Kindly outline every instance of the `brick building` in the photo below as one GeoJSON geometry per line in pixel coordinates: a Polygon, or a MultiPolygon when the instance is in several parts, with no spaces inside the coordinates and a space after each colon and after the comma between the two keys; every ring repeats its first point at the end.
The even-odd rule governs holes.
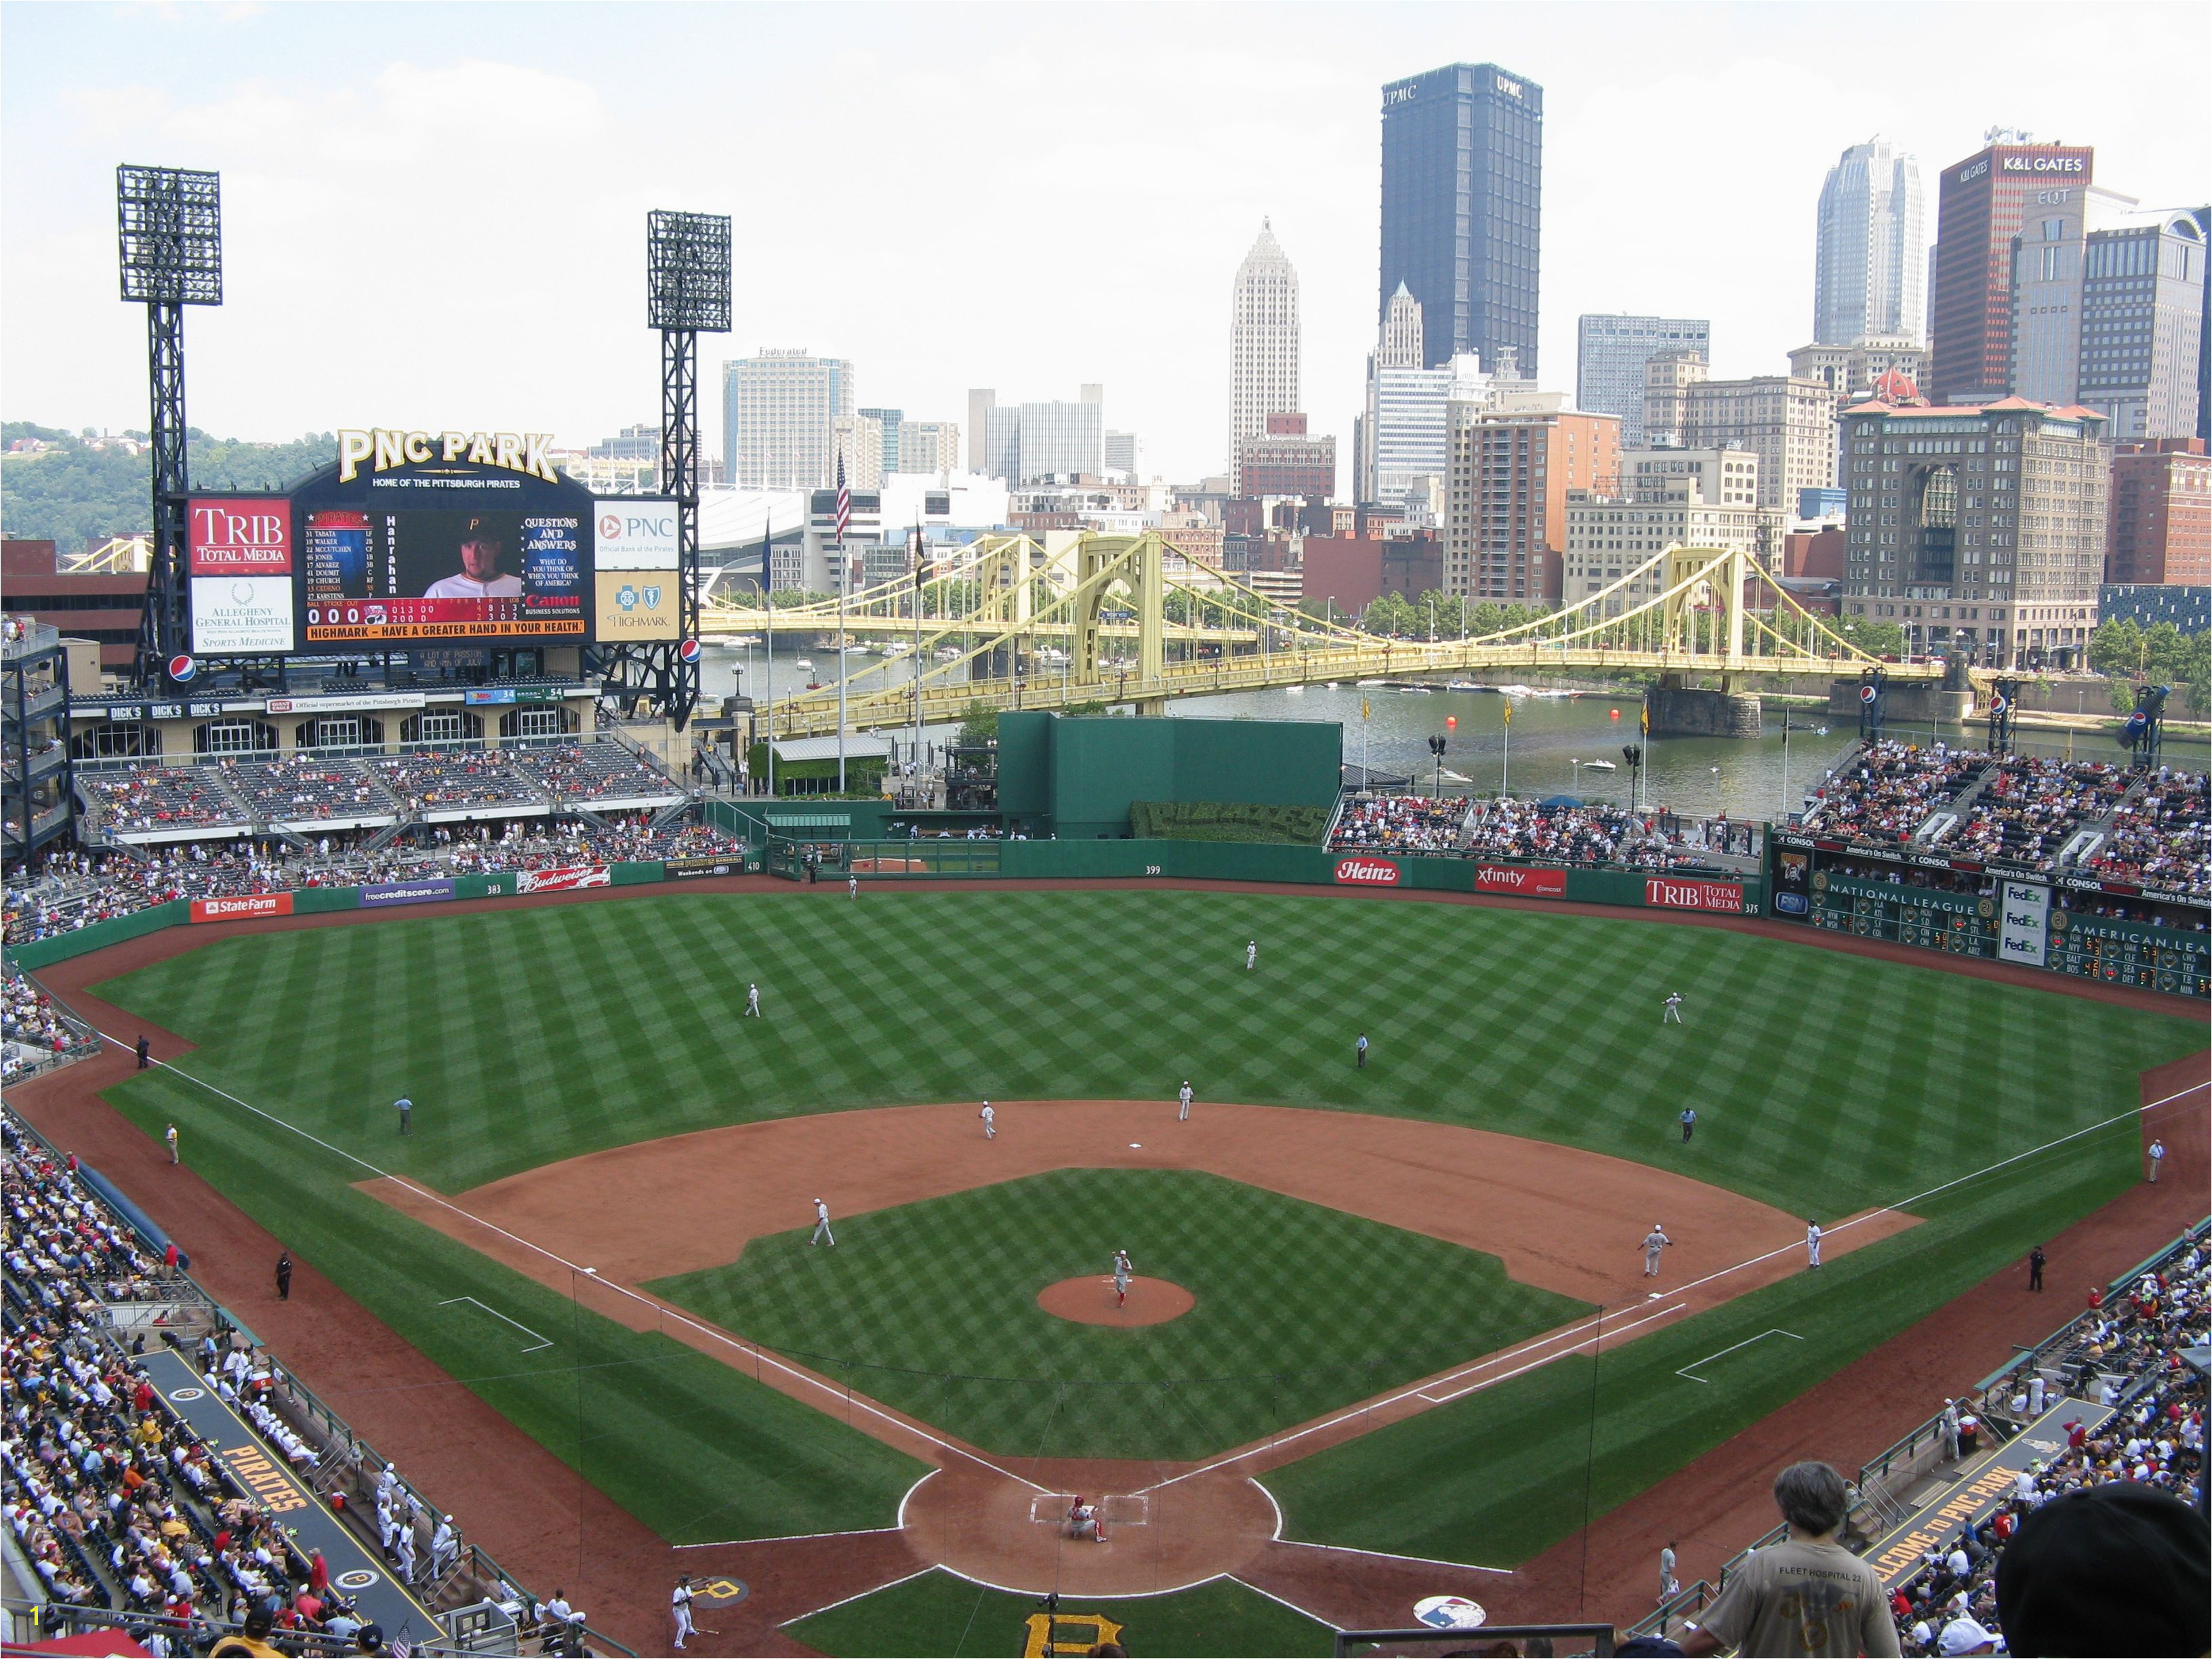
{"type": "Polygon", "coordinates": [[[1441,542],[1431,533],[1407,538],[1308,536],[1304,541],[1302,596],[1307,601],[1332,600],[1340,611],[1359,612],[1386,592],[1413,599],[1443,587],[1443,555],[1441,542]]]}
{"type": "MultiPolygon", "coordinates": [[[[70,637],[94,641],[100,645],[101,668],[107,673],[125,673],[132,667],[148,576],[144,572],[109,574],[58,574],[56,544],[51,540],[9,538],[0,541],[0,584],[9,614],[31,617],[70,637]]],[[[79,696],[99,688],[77,686],[79,696]]]]}
{"type": "Polygon", "coordinates": [[[2212,583],[2212,459],[2203,439],[2190,437],[2124,442],[2117,446],[2112,466],[2104,580],[2113,584],[2198,585],[2212,583]]]}
{"type": "Polygon", "coordinates": [[[1334,438],[1310,436],[1304,413],[1276,413],[1265,416],[1265,432],[1237,439],[1232,465],[1236,495],[1243,497],[1297,496],[1316,504],[1328,501],[1336,494],[1336,463],[1334,438]]]}
{"type": "Polygon", "coordinates": [[[1620,421],[1617,416],[1556,410],[1506,413],[1456,403],[1451,406],[1443,578],[1444,591],[1492,602],[1559,604],[1561,595],[1568,529],[1566,503],[1570,489],[1611,493],[1617,486],[1620,463],[1620,421]]]}

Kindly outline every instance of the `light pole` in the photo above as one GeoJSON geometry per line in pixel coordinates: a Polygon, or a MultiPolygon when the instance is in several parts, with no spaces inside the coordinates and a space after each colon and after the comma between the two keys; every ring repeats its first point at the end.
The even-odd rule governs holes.
{"type": "Polygon", "coordinates": [[[1785,708],[1783,725],[1783,750],[1781,782],[1780,821],[1786,825],[1789,817],[1789,779],[1790,723],[1788,712],[1785,708]]]}
{"type": "Polygon", "coordinates": [[[1504,745],[1501,773],[1500,798],[1504,799],[1510,795],[1510,760],[1512,704],[1501,697],[1501,709],[1504,726],[1504,745]]]}

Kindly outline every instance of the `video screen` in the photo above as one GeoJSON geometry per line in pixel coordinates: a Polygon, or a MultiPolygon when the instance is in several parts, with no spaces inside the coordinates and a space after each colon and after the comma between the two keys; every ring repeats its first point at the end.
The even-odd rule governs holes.
{"type": "Polygon", "coordinates": [[[303,635],[308,643],[583,636],[586,629],[584,586],[590,526],[580,512],[535,513],[331,506],[307,509],[299,550],[304,575],[303,635]]]}

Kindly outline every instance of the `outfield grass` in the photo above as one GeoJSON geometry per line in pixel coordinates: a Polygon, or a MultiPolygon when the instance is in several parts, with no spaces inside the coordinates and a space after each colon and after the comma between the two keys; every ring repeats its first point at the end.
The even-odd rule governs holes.
{"type": "MultiPolygon", "coordinates": [[[[913,1100],[1170,1096],[1187,1075],[1202,1097],[1386,1112],[1535,1136],[1675,1169],[1824,1220],[1916,1193],[2135,1106],[2138,1072],[2203,1047],[2203,1023],[1713,930],[1505,910],[1215,892],[932,893],[869,890],[863,899],[676,895],[237,937],[108,982],[102,994],[201,1045],[190,1067],[331,1145],[449,1191],[602,1147],[761,1117],[913,1100]],[[413,1137],[398,1139],[389,1103],[404,1091],[416,1102],[413,1137]],[[1688,1024],[1660,1029],[1658,1000],[1680,989],[1688,1024]],[[1701,1113],[1695,1144],[1680,1146],[1674,1118],[1686,1102],[1701,1113]],[[746,981],[761,983],[767,1019],[739,1019],[746,981]],[[1364,1028],[1375,1045],[1369,1070],[1352,1069],[1351,1037],[1364,1028]],[[1244,972],[1243,942],[1257,937],[1261,971],[1244,972]]],[[[513,1363],[434,1302],[473,1294],[540,1331],[569,1317],[563,1301],[349,1189],[365,1171],[158,1069],[117,1087],[112,1097],[151,1133],[178,1121],[189,1161],[281,1237],[549,1446],[575,1459],[575,1376],[566,1349],[513,1363]]],[[[681,1540],[885,1524],[911,1464],[659,1337],[631,1335],[583,1317],[587,1382],[586,1473],[656,1530],[681,1540]]],[[[1815,1331],[1747,1386],[1681,1395],[1661,1377],[1622,1403],[1613,1460],[1601,1443],[1600,1506],[1642,1487],[2115,1193],[2136,1171],[2132,1122],[1946,1199],[1924,1226],[1765,1297],[1815,1331]]],[[[1301,1467],[1290,1487],[1293,1524],[1338,1541],[1434,1534],[1497,1546],[1419,1552],[1507,1560],[1579,1521],[1584,1424],[1552,1369],[1301,1467]]],[[[1628,1354],[1686,1344],[1672,1367],[1751,1333],[1748,1297],[1628,1354]]],[[[883,1336],[924,1340],[925,1307],[883,1336]]]]}
{"type": "MultiPolygon", "coordinates": [[[[845,1659],[967,1659],[968,1656],[1018,1656],[1027,1650],[1028,1620],[1041,1611],[1036,1599],[986,1588],[936,1569],[782,1627],[787,1633],[815,1650],[845,1659]]],[[[1096,1613],[1123,1627],[1116,1639],[1132,1656],[1185,1656],[1191,1659],[1250,1655],[1327,1656],[1334,1652],[1332,1629],[1231,1579],[1218,1579],[1187,1590],[1155,1597],[1065,1600],[1056,1635],[1064,1642],[1095,1638],[1098,1627],[1079,1616],[1096,1613]]]]}
{"type": "Polygon", "coordinates": [[[1206,1174],[1071,1169],[849,1218],[835,1249],[811,1248],[808,1228],[753,1241],[736,1264],[657,1281],[655,1291],[708,1319],[829,1370],[856,1389],[1000,1455],[1194,1459],[1240,1444],[1573,1319],[1587,1304],[1508,1279],[1497,1257],[1206,1174]],[[1190,1313],[1158,1326],[1122,1330],[1075,1323],[1042,1311],[1035,1297],[1046,1285],[1081,1275],[1105,1284],[1109,1244],[1128,1249],[1140,1272],[1177,1282],[1197,1297],[1190,1313]]]}

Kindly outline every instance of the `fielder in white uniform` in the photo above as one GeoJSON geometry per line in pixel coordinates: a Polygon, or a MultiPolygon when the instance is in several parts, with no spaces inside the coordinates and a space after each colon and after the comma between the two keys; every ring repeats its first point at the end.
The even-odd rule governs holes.
{"type": "Polygon", "coordinates": [[[1680,1011],[1682,998],[1679,991],[1669,994],[1663,1002],[1662,1024],[1668,1023],[1682,1024],[1680,1011]]]}
{"type": "Polygon", "coordinates": [[[1656,1223],[1643,1242],[1644,1261],[1644,1275],[1647,1277],[1658,1277],[1661,1252],[1674,1243],[1665,1233],[1660,1224],[1656,1223]]]}
{"type": "Polygon", "coordinates": [[[684,1651],[686,1638],[696,1633],[691,1608],[693,1597],[690,1577],[686,1575],[679,1577],[672,1595],[672,1610],[674,1624],[673,1650],[684,1651]]]}
{"type": "Polygon", "coordinates": [[[747,1005],[744,1014],[749,1017],[761,1017],[760,995],[757,983],[749,983],[747,995],[747,1005]]]}
{"type": "Polygon", "coordinates": [[[980,1115],[987,1139],[995,1139],[995,1113],[988,1100],[982,1102],[980,1115]]]}
{"type": "Polygon", "coordinates": [[[848,874],[848,894],[850,897],[856,900],[859,893],[859,887],[857,873],[848,874]]]}
{"type": "Polygon", "coordinates": [[[1821,1264],[1821,1249],[1822,1231],[1815,1220],[1808,1219],[1806,1243],[1808,1267],[1818,1268],[1821,1264]]]}
{"type": "Polygon", "coordinates": [[[818,1197],[812,1200],[818,1221],[809,1245],[817,1245],[825,1242],[832,1247],[836,1244],[831,1230],[829,1212],[823,1200],[818,1197]]]}
{"type": "Polygon", "coordinates": [[[1125,1305],[1127,1291],[1133,1274],[1132,1263],[1126,1249],[1116,1249],[1113,1263],[1113,1277],[1118,1307],[1125,1305]]]}
{"type": "Polygon", "coordinates": [[[1179,1109],[1178,1113],[1178,1121],[1188,1121],[1190,1115],[1193,1097],[1193,1089],[1188,1080],[1185,1080],[1181,1086],[1178,1094],[1179,1109]]]}
{"type": "Polygon", "coordinates": [[[1255,969],[1256,966],[1256,957],[1257,952],[1256,939],[1248,942],[1246,955],[1246,964],[1248,971],[1255,969]]]}

